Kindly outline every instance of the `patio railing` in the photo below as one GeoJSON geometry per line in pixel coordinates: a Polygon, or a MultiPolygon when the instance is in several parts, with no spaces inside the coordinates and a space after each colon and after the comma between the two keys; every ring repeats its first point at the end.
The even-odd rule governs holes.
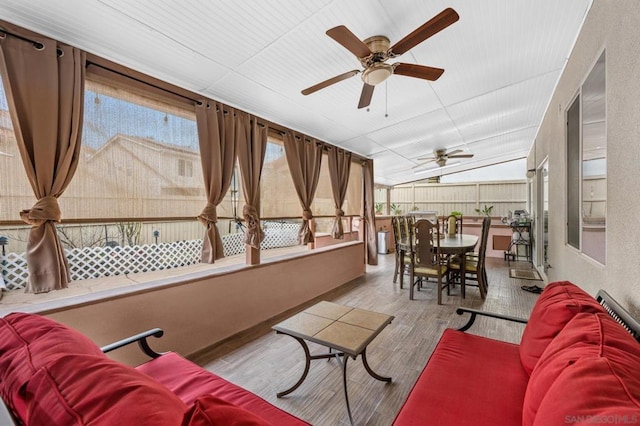
{"type": "MultiPolygon", "coordinates": [[[[196,264],[200,262],[202,243],[200,239],[152,244],[77,248],[65,250],[71,273],[71,280],[79,280],[168,269],[196,264]]],[[[0,256],[0,268],[7,290],[25,289],[27,283],[28,271],[25,253],[10,252],[0,256]]],[[[264,225],[265,237],[261,245],[261,250],[292,246],[297,244],[299,223],[281,222],[269,222],[264,225]]],[[[225,257],[245,253],[244,232],[222,235],[225,257]]]]}

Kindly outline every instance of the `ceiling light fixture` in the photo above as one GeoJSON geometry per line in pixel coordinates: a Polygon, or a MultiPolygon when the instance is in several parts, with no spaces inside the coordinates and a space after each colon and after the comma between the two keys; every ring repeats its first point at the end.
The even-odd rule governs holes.
{"type": "Polygon", "coordinates": [[[366,84],[374,86],[381,83],[393,74],[393,66],[385,63],[377,63],[366,69],[364,71],[362,74],[362,79],[366,84]]]}

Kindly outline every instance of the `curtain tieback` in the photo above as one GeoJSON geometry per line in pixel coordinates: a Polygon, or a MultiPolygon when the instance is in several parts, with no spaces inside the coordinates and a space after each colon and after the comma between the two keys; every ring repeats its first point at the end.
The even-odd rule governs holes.
{"type": "Polygon", "coordinates": [[[250,230],[254,230],[258,229],[259,225],[259,220],[257,211],[254,206],[245,204],[243,207],[243,216],[245,220],[247,228],[250,230]]]}
{"type": "Polygon", "coordinates": [[[343,210],[341,209],[336,209],[335,212],[335,216],[338,217],[343,217],[345,214],[343,210]]]}
{"type": "Polygon", "coordinates": [[[208,202],[206,206],[197,218],[203,225],[207,226],[212,223],[217,223],[217,210],[216,205],[208,202]]]}
{"type": "Polygon", "coordinates": [[[60,222],[61,218],[61,211],[56,197],[52,196],[45,196],[37,201],[31,209],[22,210],[20,213],[20,218],[26,223],[33,226],[39,226],[48,221],[60,222]]]}
{"type": "Polygon", "coordinates": [[[303,212],[302,216],[303,220],[307,220],[308,221],[313,219],[313,215],[311,210],[304,209],[303,212]]]}

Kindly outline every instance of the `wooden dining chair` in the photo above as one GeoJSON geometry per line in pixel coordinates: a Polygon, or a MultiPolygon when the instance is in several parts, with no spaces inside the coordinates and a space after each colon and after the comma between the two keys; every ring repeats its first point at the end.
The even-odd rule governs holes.
{"type": "MultiPolygon", "coordinates": [[[[411,262],[409,256],[404,253],[399,243],[408,236],[408,229],[406,226],[406,217],[402,216],[392,216],[392,227],[394,236],[395,252],[395,266],[393,280],[394,285],[397,281],[398,274],[407,273],[409,269],[405,266],[411,262]]],[[[401,280],[401,289],[402,287],[402,278],[401,280]]]]}
{"type": "Polygon", "coordinates": [[[477,258],[471,257],[466,257],[465,270],[461,272],[461,263],[460,258],[452,259],[449,265],[450,268],[449,281],[454,282],[459,278],[462,273],[465,273],[465,286],[477,286],[480,292],[481,298],[485,299],[488,289],[488,283],[485,265],[488,238],[491,221],[491,217],[485,217],[482,224],[479,250],[477,258]],[[475,281],[478,285],[469,284],[469,280],[475,281]]]}
{"type": "Polygon", "coordinates": [[[409,272],[410,274],[410,300],[414,300],[414,287],[420,289],[423,282],[423,278],[435,278],[437,281],[437,303],[442,305],[442,292],[443,288],[447,287],[447,294],[450,294],[448,275],[448,258],[442,255],[440,248],[440,241],[439,224],[423,219],[416,221],[413,227],[414,237],[410,239],[411,250],[409,254],[410,260],[409,272]],[[443,284],[443,278],[447,281],[443,284]]]}
{"type": "Polygon", "coordinates": [[[455,232],[452,232],[456,234],[461,234],[463,230],[463,224],[462,215],[450,215],[445,218],[443,224],[446,228],[445,232],[449,232],[449,228],[451,223],[455,224],[455,232]]]}

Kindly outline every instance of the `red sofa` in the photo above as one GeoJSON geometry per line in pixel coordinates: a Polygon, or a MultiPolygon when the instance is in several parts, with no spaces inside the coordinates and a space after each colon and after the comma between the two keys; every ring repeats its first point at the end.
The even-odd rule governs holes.
{"type": "Polygon", "coordinates": [[[394,425],[539,425],[544,426],[570,424],[640,424],[640,325],[605,292],[599,292],[598,301],[570,282],[555,282],[546,286],[535,305],[528,321],[469,309],[459,309],[458,314],[471,313],[470,321],[459,330],[447,329],[444,333],[396,418],[394,425]],[[527,323],[519,345],[494,340],[465,332],[479,315],[527,323]]]}
{"type": "Polygon", "coordinates": [[[173,352],[159,354],[150,349],[146,337],[162,335],[162,330],[155,329],[102,348],[78,332],[48,318],[32,314],[14,313],[0,319],[0,394],[16,424],[49,426],[56,425],[211,425],[215,424],[270,425],[308,425],[304,421],[278,408],[252,393],[198,366],[173,352]],[[153,359],[135,368],[128,367],[111,359],[104,353],[135,342],[153,359]]]}

